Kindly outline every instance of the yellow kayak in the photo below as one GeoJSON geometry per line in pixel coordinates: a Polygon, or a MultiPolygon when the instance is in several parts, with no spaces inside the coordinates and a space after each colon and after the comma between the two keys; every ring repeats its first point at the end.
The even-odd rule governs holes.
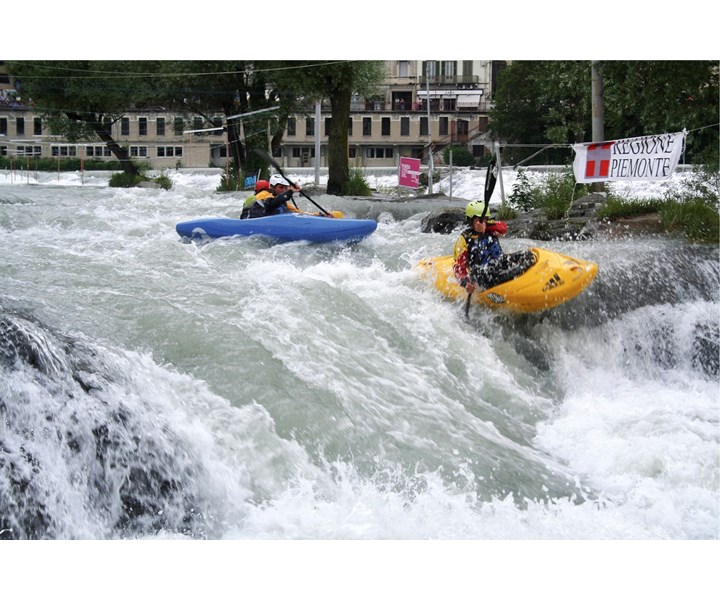
{"type": "MultiPolygon", "coordinates": [[[[527,313],[539,311],[555,307],[577,296],[594,280],[598,271],[598,265],[592,262],[570,257],[541,248],[531,248],[537,259],[535,264],[517,278],[482,291],[475,291],[470,302],[513,312],[527,313]]],[[[467,294],[453,275],[453,256],[439,256],[422,260],[416,267],[423,278],[429,281],[446,297],[457,300],[466,300],[467,294]]]]}

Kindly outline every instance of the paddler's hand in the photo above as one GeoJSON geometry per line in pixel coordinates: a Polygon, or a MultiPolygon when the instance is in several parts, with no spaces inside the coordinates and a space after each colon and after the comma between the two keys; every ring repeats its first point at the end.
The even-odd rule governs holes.
{"type": "Polygon", "coordinates": [[[465,285],[465,289],[468,294],[469,295],[473,295],[472,294],[476,289],[477,285],[471,282],[469,282],[465,285]]]}
{"type": "Polygon", "coordinates": [[[298,184],[294,184],[288,188],[294,192],[298,192],[298,194],[301,190],[301,186],[298,185],[298,184]]]}

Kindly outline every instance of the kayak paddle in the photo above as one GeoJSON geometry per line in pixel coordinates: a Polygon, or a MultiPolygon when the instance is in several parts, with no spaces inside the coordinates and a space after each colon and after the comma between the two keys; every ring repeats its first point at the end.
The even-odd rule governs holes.
{"type": "MultiPolygon", "coordinates": [[[[484,201],[485,205],[483,210],[482,217],[483,218],[487,215],[489,204],[496,182],[496,177],[495,173],[496,167],[496,160],[493,158],[488,165],[486,177],[484,196],[484,201]]],[[[469,318],[469,311],[472,294],[468,293],[464,309],[465,319],[469,318]]]]}

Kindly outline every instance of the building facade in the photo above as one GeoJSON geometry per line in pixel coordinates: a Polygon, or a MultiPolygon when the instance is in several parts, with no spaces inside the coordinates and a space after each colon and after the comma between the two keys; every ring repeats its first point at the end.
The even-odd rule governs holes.
{"type": "MultiPolygon", "coordinates": [[[[487,137],[488,119],[496,73],[506,63],[495,61],[385,61],[387,75],[383,86],[371,97],[354,96],[351,105],[351,115],[348,125],[348,154],[351,168],[398,166],[400,156],[427,159],[431,147],[435,157],[445,147],[452,144],[467,147],[477,157],[482,157],[490,143],[487,137]]],[[[225,166],[228,153],[226,136],[222,128],[224,116],[216,115],[212,128],[200,117],[190,119],[162,110],[129,111],[111,126],[111,134],[118,143],[128,148],[131,156],[155,169],[186,167],[225,166]]],[[[71,144],[52,135],[43,120],[15,94],[11,79],[0,61],[0,155],[25,159],[32,157],[113,160],[113,156],[102,142],[71,144]]],[[[289,118],[278,160],[286,167],[314,167],[317,148],[320,153],[320,166],[326,166],[326,152],[331,115],[329,103],[323,103],[311,114],[293,116],[289,118]]]]}

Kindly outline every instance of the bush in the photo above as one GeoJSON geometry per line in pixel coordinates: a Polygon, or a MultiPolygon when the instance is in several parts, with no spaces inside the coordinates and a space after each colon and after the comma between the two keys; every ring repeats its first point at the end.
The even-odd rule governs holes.
{"type": "Polygon", "coordinates": [[[147,180],[147,178],[140,174],[130,174],[122,171],[112,174],[109,180],[109,187],[119,187],[126,188],[135,187],[140,183],[147,180]]]}
{"type": "Polygon", "coordinates": [[[358,169],[353,169],[350,173],[350,177],[343,191],[343,195],[356,196],[369,196],[373,194],[367,182],[362,175],[361,171],[358,169]]]}
{"type": "Polygon", "coordinates": [[[172,181],[167,175],[163,174],[154,179],[155,182],[159,184],[162,189],[169,190],[172,188],[172,181]]]}
{"type": "Polygon", "coordinates": [[[450,151],[452,151],[452,166],[473,166],[475,163],[475,158],[471,152],[467,148],[460,146],[447,146],[443,152],[443,160],[446,165],[450,165],[450,151]]]}
{"type": "Polygon", "coordinates": [[[244,190],[244,186],[245,176],[243,172],[235,174],[231,172],[221,176],[220,186],[215,190],[219,192],[244,190]]]}
{"type": "Polygon", "coordinates": [[[536,207],[533,195],[537,192],[530,183],[525,171],[519,171],[511,193],[508,199],[508,205],[522,212],[527,212],[536,207]]]}
{"type": "Polygon", "coordinates": [[[612,221],[622,218],[626,218],[631,217],[658,212],[661,205],[662,201],[658,199],[653,199],[638,201],[628,201],[608,193],[607,201],[597,212],[598,218],[605,219],[612,221]]]}
{"type": "Polygon", "coordinates": [[[118,160],[105,161],[97,159],[92,159],[82,160],[77,157],[54,158],[22,157],[0,156],[0,168],[9,169],[49,172],[57,171],[66,172],[78,171],[82,170],[89,171],[117,171],[123,169],[121,164],[118,160]]]}
{"type": "Polygon", "coordinates": [[[537,185],[531,184],[523,170],[519,173],[508,202],[510,206],[524,212],[539,208],[543,210],[548,219],[555,220],[563,218],[567,212],[575,198],[589,193],[591,186],[584,184],[577,184],[571,169],[567,169],[562,173],[549,173],[545,181],[537,185]]]}
{"type": "Polygon", "coordinates": [[[718,171],[702,169],[695,171],[683,186],[665,194],[665,202],[660,205],[658,210],[663,227],[669,231],[681,230],[692,241],[707,243],[718,243],[720,239],[720,222],[719,218],[720,200],[720,189],[718,171]]]}

